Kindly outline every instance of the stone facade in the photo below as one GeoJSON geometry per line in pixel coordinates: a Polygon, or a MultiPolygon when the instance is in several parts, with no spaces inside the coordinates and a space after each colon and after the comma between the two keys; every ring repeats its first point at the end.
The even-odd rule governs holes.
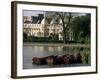
{"type": "MultiPolygon", "coordinates": [[[[63,40],[63,34],[62,36],[63,29],[61,20],[59,20],[58,24],[53,18],[49,24],[47,19],[46,21],[46,18],[43,18],[41,22],[42,23],[38,23],[38,20],[37,23],[32,23],[32,17],[30,16],[31,17],[27,16],[24,16],[24,20],[23,29],[24,27],[23,31],[28,34],[28,36],[42,37],[48,37],[52,35],[57,35],[59,39],[59,40],[63,40]]],[[[72,39],[72,35],[71,30],[69,36],[70,36],[70,40],[74,40],[72,39]]]]}

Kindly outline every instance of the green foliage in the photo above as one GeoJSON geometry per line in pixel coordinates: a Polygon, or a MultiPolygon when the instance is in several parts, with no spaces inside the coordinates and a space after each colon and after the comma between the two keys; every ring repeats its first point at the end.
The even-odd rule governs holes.
{"type": "Polygon", "coordinates": [[[24,42],[27,41],[27,33],[23,33],[23,38],[24,42]]]}
{"type": "Polygon", "coordinates": [[[89,44],[87,43],[90,43],[90,35],[91,31],[89,30],[91,30],[90,25],[90,15],[85,15],[87,16],[81,16],[75,17],[72,24],[72,28],[74,35],[74,39],[78,41],[77,42],[89,44]]]}
{"type": "Polygon", "coordinates": [[[49,37],[37,37],[31,36],[27,36],[27,39],[23,38],[23,41],[26,42],[41,42],[44,43],[42,42],[46,43],[45,42],[49,43],[47,42],[52,43],[62,43],[63,41],[57,39],[57,35],[55,39],[54,37],[53,40],[51,36],[49,37]]]}
{"type": "Polygon", "coordinates": [[[86,53],[81,54],[82,56],[82,62],[85,64],[90,64],[90,60],[91,62],[90,58],[90,54],[85,52],[86,53]]]}

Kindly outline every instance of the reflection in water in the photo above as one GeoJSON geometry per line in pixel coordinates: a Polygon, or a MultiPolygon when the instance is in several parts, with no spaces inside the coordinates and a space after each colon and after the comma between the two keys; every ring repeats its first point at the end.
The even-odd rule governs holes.
{"type": "Polygon", "coordinates": [[[81,53],[84,58],[84,54],[88,54],[90,57],[90,48],[88,47],[73,47],[69,46],[71,47],[61,46],[57,46],[43,45],[34,45],[28,46],[30,45],[24,45],[23,48],[23,68],[25,69],[29,69],[40,68],[51,67],[49,66],[43,65],[41,66],[37,66],[32,64],[32,58],[35,57],[45,57],[51,55],[59,55],[68,54],[72,54],[76,55],[77,53],[81,53]]]}

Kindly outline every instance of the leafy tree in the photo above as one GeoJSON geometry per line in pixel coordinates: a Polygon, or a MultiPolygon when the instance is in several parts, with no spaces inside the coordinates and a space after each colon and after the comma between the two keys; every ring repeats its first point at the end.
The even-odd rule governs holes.
{"type": "Polygon", "coordinates": [[[91,31],[90,24],[91,20],[90,22],[90,14],[88,14],[84,16],[78,16],[74,18],[72,26],[74,34],[74,38],[76,41],[77,39],[79,43],[80,42],[85,43],[83,42],[89,43],[90,41],[90,35],[91,31]]]}
{"type": "Polygon", "coordinates": [[[23,41],[26,42],[28,38],[28,37],[27,33],[23,32],[23,41]]]}
{"type": "Polygon", "coordinates": [[[69,32],[70,25],[73,17],[72,14],[72,13],[59,12],[55,12],[55,14],[59,16],[59,17],[62,22],[63,32],[62,31],[63,35],[63,41],[65,44],[68,39],[69,35],[68,31],[69,32]]]}

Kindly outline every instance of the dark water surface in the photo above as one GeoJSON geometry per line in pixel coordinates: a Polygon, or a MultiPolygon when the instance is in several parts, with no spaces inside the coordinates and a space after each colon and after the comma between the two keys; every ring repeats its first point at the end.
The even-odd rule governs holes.
{"type": "Polygon", "coordinates": [[[76,64],[72,65],[74,64],[68,65],[36,65],[32,64],[32,58],[35,57],[45,57],[51,55],[56,55],[71,54],[75,54],[75,55],[80,52],[81,53],[89,53],[90,55],[90,48],[88,47],[79,47],[79,46],[77,47],[73,46],[75,47],[71,46],[67,47],[69,46],[57,45],[38,45],[35,44],[31,45],[24,45],[23,48],[23,69],[31,69],[42,68],[57,67],[64,67],[69,66],[67,67],[72,66],[85,66],[90,64],[76,64]]]}

